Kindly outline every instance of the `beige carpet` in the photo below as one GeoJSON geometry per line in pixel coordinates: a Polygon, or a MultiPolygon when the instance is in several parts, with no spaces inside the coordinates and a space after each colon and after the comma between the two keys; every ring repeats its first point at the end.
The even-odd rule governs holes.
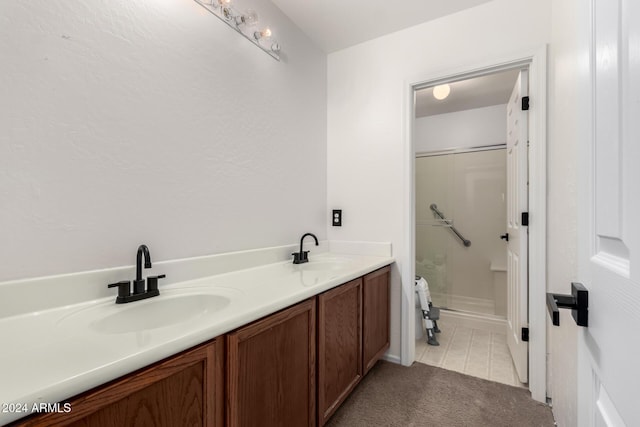
{"type": "Polygon", "coordinates": [[[506,385],[415,362],[410,368],[387,362],[380,361],[368,374],[342,406],[333,416],[326,425],[332,427],[344,426],[355,427],[396,426],[400,427],[425,426],[443,427],[468,426],[554,426],[553,416],[549,407],[531,399],[530,394],[526,389],[506,385]]]}

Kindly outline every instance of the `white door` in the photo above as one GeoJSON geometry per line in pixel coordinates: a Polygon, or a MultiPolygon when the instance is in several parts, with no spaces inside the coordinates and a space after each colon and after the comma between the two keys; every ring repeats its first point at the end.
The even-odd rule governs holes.
{"type": "Polygon", "coordinates": [[[518,78],[510,98],[507,108],[507,244],[507,343],[511,353],[520,382],[527,382],[528,376],[528,343],[521,340],[522,328],[527,325],[527,314],[528,254],[527,255],[528,240],[527,229],[521,225],[521,214],[528,211],[528,113],[522,109],[522,97],[528,96],[528,75],[526,70],[522,70],[518,78]]]}
{"type": "Polygon", "coordinates": [[[583,183],[585,191],[579,193],[579,222],[581,226],[578,239],[579,255],[579,279],[589,291],[589,326],[580,329],[578,337],[578,426],[640,426],[640,291],[640,20],[640,3],[636,0],[593,0],[592,69],[593,120],[581,125],[592,126],[593,140],[580,141],[578,145],[587,155],[581,157],[579,181],[583,183]]]}

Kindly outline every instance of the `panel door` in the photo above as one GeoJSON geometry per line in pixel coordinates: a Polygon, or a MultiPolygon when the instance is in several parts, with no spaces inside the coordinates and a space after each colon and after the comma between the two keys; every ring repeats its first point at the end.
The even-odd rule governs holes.
{"type": "Polygon", "coordinates": [[[258,426],[286,427],[293,426],[316,426],[315,404],[316,400],[316,335],[316,299],[312,298],[253,323],[227,335],[227,425],[232,427],[241,426],[253,427],[258,426]]]}
{"type": "Polygon", "coordinates": [[[521,70],[513,90],[507,108],[507,268],[507,342],[520,382],[528,382],[528,343],[521,340],[521,331],[528,321],[528,239],[527,228],[521,225],[521,214],[528,211],[528,122],[527,111],[522,111],[522,98],[528,94],[528,74],[527,70],[521,70]]]}
{"type": "Polygon", "coordinates": [[[363,289],[363,363],[364,375],[368,372],[389,348],[390,344],[390,267],[388,266],[364,276],[363,289]]]}
{"type": "Polygon", "coordinates": [[[640,426],[640,407],[637,389],[640,379],[640,270],[640,189],[640,2],[633,0],[592,0],[592,73],[593,119],[581,123],[593,138],[579,143],[583,152],[579,177],[585,188],[579,199],[579,280],[589,289],[589,327],[580,329],[578,339],[578,424],[582,426],[640,426]]]}
{"type": "Polygon", "coordinates": [[[71,413],[59,413],[53,412],[32,417],[16,422],[13,426],[43,426],[122,427],[155,426],[163,427],[186,426],[222,427],[224,423],[224,407],[223,403],[224,381],[224,356],[222,339],[218,339],[210,343],[197,347],[85,393],[70,400],[71,413]]]}
{"type": "Polygon", "coordinates": [[[323,425],[357,385],[363,376],[362,361],[362,279],[360,278],[321,294],[318,299],[318,424],[323,425]]]}

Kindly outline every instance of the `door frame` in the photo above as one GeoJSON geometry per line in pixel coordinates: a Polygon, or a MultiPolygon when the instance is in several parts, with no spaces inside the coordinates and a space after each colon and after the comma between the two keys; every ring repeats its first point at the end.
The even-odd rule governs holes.
{"type": "Polygon", "coordinates": [[[529,228],[529,286],[528,299],[529,333],[529,386],[533,399],[546,403],[547,368],[546,339],[546,223],[547,219],[546,200],[547,163],[546,158],[547,130],[547,45],[538,48],[517,52],[511,55],[471,63],[447,70],[426,72],[421,75],[405,79],[403,83],[403,136],[404,169],[403,180],[403,233],[405,237],[400,266],[402,289],[401,333],[401,363],[408,367],[415,360],[415,310],[414,295],[415,259],[415,178],[414,163],[415,157],[413,136],[414,120],[414,91],[417,86],[435,85],[521,66],[528,66],[530,103],[529,118],[529,228]]]}

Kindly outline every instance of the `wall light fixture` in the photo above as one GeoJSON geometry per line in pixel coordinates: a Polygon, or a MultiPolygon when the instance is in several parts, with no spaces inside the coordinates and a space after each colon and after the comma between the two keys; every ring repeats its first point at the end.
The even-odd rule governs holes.
{"type": "Polygon", "coordinates": [[[258,31],[254,29],[258,22],[258,16],[254,10],[249,9],[242,13],[236,10],[232,5],[232,0],[194,0],[199,4],[228,25],[248,40],[275,59],[279,61],[280,45],[273,36],[270,28],[266,27],[258,31]]]}

